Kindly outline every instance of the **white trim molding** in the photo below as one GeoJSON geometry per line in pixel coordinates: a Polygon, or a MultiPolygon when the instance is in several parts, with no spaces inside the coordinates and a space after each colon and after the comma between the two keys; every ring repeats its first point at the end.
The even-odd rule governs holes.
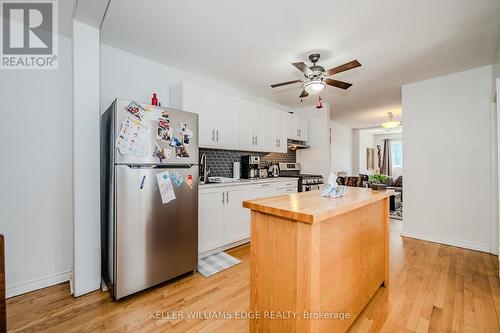
{"type": "Polygon", "coordinates": [[[6,298],[17,296],[25,293],[40,289],[54,285],[65,282],[70,281],[72,274],[72,270],[67,270],[61,272],[38,278],[30,280],[10,286],[7,286],[6,291],[6,298]]]}
{"type": "Polygon", "coordinates": [[[454,246],[467,249],[489,253],[490,253],[490,248],[489,244],[486,244],[477,242],[473,242],[446,237],[425,234],[417,232],[409,231],[405,231],[401,233],[401,236],[422,240],[447,245],[454,246]]]}

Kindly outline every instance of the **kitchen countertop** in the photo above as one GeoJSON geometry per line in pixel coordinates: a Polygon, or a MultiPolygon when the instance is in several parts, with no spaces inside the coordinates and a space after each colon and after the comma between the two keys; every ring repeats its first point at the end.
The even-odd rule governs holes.
{"type": "Polygon", "coordinates": [[[391,190],[383,191],[374,191],[370,189],[351,187],[347,187],[344,196],[337,198],[332,198],[322,197],[319,190],[292,194],[290,195],[243,201],[243,207],[253,210],[301,222],[310,223],[315,223],[323,221],[361,207],[383,199],[395,193],[391,190]]]}
{"type": "Polygon", "coordinates": [[[256,180],[240,179],[241,180],[235,182],[221,183],[211,183],[205,184],[199,183],[199,189],[202,189],[218,187],[238,186],[247,185],[254,185],[266,183],[273,183],[291,181],[298,181],[298,178],[292,177],[275,177],[277,178],[257,179],[256,180]]]}

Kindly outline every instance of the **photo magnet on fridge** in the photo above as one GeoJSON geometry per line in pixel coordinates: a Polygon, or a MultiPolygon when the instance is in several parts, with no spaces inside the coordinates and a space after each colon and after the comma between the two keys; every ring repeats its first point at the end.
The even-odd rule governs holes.
{"type": "Polygon", "coordinates": [[[170,176],[173,182],[176,187],[180,187],[182,184],[184,180],[182,174],[181,176],[178,172],[174,172],[170,174],[170,176]]]}
{"type": "Polygon", "coordinates": [[[126,109],[128,112],[129,113],[137,119],[137,120],[142,121],[146,112],[146,109],[139,105],[137,102],[133,101],[129,103],[126,109]]]}
{"type": "Polygon", "coordinates": [[[163,204],[169,203],[171,201],[176,199],[176,198],[172,182],[170,178],[170,174],[169,171],[165,171],[157,174],[156,175],[158,186],[160,191],[161,199],[163,204]]]}
{"type": "Polygon", "coordinates": [[[186,178],[186,180],[185,180],[187,184],[190,188],[191,190],[193,186],[193,177],[192,175],[188,175],[186,178]]]}

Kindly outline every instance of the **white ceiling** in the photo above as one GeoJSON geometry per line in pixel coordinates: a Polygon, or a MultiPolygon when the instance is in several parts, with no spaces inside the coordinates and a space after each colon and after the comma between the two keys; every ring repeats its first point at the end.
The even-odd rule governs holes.
{"type": "Polygon", "coordinates": [[[314,1],[278,0],[267,1],[217,0],[206,1],[192,0],[173,1],[155,0],[144,1],[130,0],[112,0],[102,27],[102,42],[109,44],[183,70],[213,79],[259,96],[290,107],[306,106],[315,102],[314,97],[309,97],[300,103],[300,85],[271,89],[269,84],[302,78],[301,74],[290,62],[306,61],[309,54],[318,51],[322,56],[319,63],[327,69],[357,58],[363,66],[334,77],[355,84],[347,91],[329,87],[321,96],[332,104],[332,117],[342,123],[355,127],[373,126],[385,121],[387,111],[394,111],[398,120],[401,106],[400,85],[492,63],[500,34],[500,0],[318,0],[314,1]]]}

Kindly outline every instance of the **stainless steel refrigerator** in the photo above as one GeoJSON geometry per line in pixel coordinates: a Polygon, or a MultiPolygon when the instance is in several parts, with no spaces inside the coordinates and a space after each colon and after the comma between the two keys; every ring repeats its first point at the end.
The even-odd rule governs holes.
{"type": "Polygon", "coordinates": [[[117,99],[101,117],[101,235],[102,273],[103,279],[116,300],[194,270],[197,266],[198,240],[198,114],[153,106],[126,100],[117,99]]]}

